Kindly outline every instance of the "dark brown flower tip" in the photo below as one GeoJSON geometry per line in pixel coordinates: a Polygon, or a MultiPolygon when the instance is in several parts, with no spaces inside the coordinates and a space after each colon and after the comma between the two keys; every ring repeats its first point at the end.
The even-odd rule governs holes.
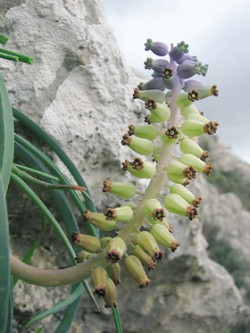
{"type": "Polygon", "coordinates": [[[172,252],[175,252],[178,247],[179,247],[180,243],[179,241],[176,241],[172,243],[170,248],[172,252]]]}
{"type": "Polygon", "coordinates": [[[117,250],[115,249],[111,249],[108,253],[107,255],[107,259],[111,261],[113,263],[115,263],[120,260],[122,256],[121,257],[121,253],[117,250]]]}
{"type": "Polygon", "coordinates": [[[209,152],[205,150],[204,149],[202,156],[199,158],[204,161],[209,157],[209,152]]]}
{"type": "Polygon", "coordinates": [[[188,216],[189,220],[193,220],[197,215],[198,213],[197,208],[191,205],[187,207],[186,215],[188,216]]]}
{"type": "Polygon", "coordinates": [[[164,210],[161,208],[157,208],[159,209],[155,209],[152,214],[153,218],[158,220],[162,221],[165,216],[164,210]]]}
{"type": "Polygon", "coordinates": [[[127,160],[125,160],[122,164],[122,169],[123,171],[127,171],[128,169],[128,165],[131,163],[127,160]]]}
{"type": "Polygon", "coordinates": [[[103,186],[102,191],[105,192],[109,192],[111,188],[111,184],[113,184],[108,180],[104,180],[103,182],[103,186]]]}
{"type": "Polygon", "coordinates": [[[211,121],[207,123],[206,123],[203,128],[205,133],[209,134],[210,135],[215,134],[217,130],[217,128],[219,125],[219,123],[217,122],[211,121]]]}
{"type": "Polygon", "coordinates": [[[202,198],[201,197],[197,197],[193,200],[192,204],[194,207],[198,207],[202,200],[202,198]]]}
{"type": "Polygon", "coordinates": [[[194,179],[195,177],[196,179],[196,172],[194,168],[192,167],[186,167],[183,171],[183,173],[184,177],[190,180],[194,179]]]}
{"type": "Polygon", "coordinates": [[[79,244],[80,240],[80,234],[77,232],[73,232],[71,236],[72,243],[75,245],[79,244]]]}
{"type": "Polygon", "coordinates": [[[148,286],[151,282],[151,280],[149,279],[147,279],[145,280],[141,282],[140,282],[139,286],[140,288],[144,288],[148,286]]]}
{"type": "Polygon", "coordinates": [[[114,209],[112,208],[107,208],[107,209],[104,215],[105,215],[107,220],[111,220],[115,219],[116,215],[116,213],[114,209]]]}
{"type": "Polygon", "coordinates": [[[164,256],[164,252],[161,250],[155,250],[152,256],[152,259],[155,260],[160,261],[164,256]]]}
{"type": "Polygon", "coordinates": [[[199,93],[197,91],[193,90],[192,91],[188,93],[188,99],[193,102],[196,100],[199,100],[199,93]]]}
{"type": "Polygon", "coordinates": [[[150,271],[155,269],[157,264],[157,262],[156,261],[152,259],[151,261],[147,263],[147,270],[150,271]]]}
{"type": "Polygon", "coordinates": [[[135,88],[134,90],[133,99],[136,99],[140,97],[140,89],[139,88],[135,88]]]}
{"type": "Polygon", "coordinates": [[[210,163],[206,164],[206,165],[203,172],[208,176],[210,176],[212,172],[213,166],[213,164],[211,163],[210,163]]]}
{"type": "Polygon", "coordinates": [[[135,126],[133,125],[129,125],[128,127],[129,129],[128,133],[131,137],[134,133],[134,130],[135,126]]]}
{"type": "Polygon", "coordinates": [[[91,212],[90,210],[86,210],[84,214],[83,215],[84,222],[86,222],[90,220],[91,212]]]}
{"type": "Polygon", "coordinates": [[[142,159],[138,157],[136,157],[132,163],[130,163],[133,169],[139,170],[143,169],[144,164],[142,159]]]}
{"type": "Polygon", "coordinates": [[[154,101],[156,100],[150,99],[146,102],[145,103],[145,108],[151,110],[156,109],[157,105],[158,104],[154,101]]]}
{"type": "Polygon", "coordinates": [[[129,145],[131,141],[131,136],[130,138],[129,133],[128,135],[127,133],[123,135],[123,138],[121,142],[122,145],[129,145]]]}
{"type": "Polygon", "coordinates": [[[165,131],[166,137],[167,135],[169,139],[177,139],[178,137],[179,132],[178,131],[176,128],[177,127],[172,127],[168,129],[165,131]]]}
{"type": "Polygon", "coordinates": [[[217,97],[219,93],[219,91],[216,85],[214,85],[211,87],[211,91],[212,95],[216,96],[217,97]]]}
{"type": "Polygon", "coordinates": [[[95,288],[94,293],[99,296],[104,297],[106,295],[106,291],[107,287],[104,283],[103,286],[97,286],[99,287],[95,288]]]}
{"type": "Polygon", "coordinates": [[[164,77],[166,79],[168,79],[173,76],[173,72],[171,68],[166,67],[161,73],[163,78],[164,77]]]}

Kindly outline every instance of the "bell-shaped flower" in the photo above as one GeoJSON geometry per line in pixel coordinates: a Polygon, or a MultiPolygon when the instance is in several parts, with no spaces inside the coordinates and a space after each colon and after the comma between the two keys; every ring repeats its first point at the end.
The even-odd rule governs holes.
{"type": "Polygon", "coordinates": [[[172,213],[180,215],[186,216],[191,220],[193,220],[197,214],[197,208],[196,208],[188,203],[187,201],[177,194],[173,193],[169,193],[171,194],[166,195],[164,199],[164,205],[167,210],[172,213]]]}
{"type": "Polygon", "coordinates": [[[145,201],[144,206],[144,210],[148,217],[149,216],[151,217],[155,220],[163,220],[163,219],[165,216],[164,211],[162,207],[160,202],[156,199],[152,198],[145,201]]]}
{"type": "Polygon", "coordinates": [[[164,92],[158,89],[140,90],[139,88],[135,88],[134,90],[133,99],[140,99],[144,101],[149,101],[147,100],[152,99],[159,103],[163,103],[165,99],[165,95],[164,92]]]}
{"type": "Polygon", "coordinates": [[[202,160],[206,160],[204,159],[208,158],[208,151],[202,149],[197,142],[193,139],[186,137],[182,139],[181,139],[179,143],[180,150],[185,154],[191,154],[201,159],[202,160]]]}
{"type": "Polygon", "coordinates": [[[131,137],[131,135],[134,135],[138,137],[143,138],[150,140],[155,140],[158,135],[158,131],[156,127],[149,125],[143,125],[137,126],[131,125],[130,124],[128,133],[131,137]]]}
{"type": "Polygon", "coordinates": [[[107,278],[107,291],[104,296],[105,303],[105,307],[108,308],[116,308],[117,306],[117,296],[116,287],[112,279],[111,278],[107,278]]]}
{"type": "Polygon", "coordinates": [[[74,245],[78,245],[79,246],[83,249],[91,253],[95,253],[100,251],[101,245],[100,240],[97,238],[96,237],[84,234],[81,234],[77,232],[73,232],[75,233],[72,233],[71,238],[74,245]]]}
{"type": "Polygon", "coordinates": [[[196,172],[194,168],[189,166],[188,166],[180,161],[171,161],[167,167],[167,175],[170,180],[172,180],[171,177],[172,176],[176,176],[182,178],[186,178],[190,180],[196,177],[196,172]]]}
{"type": "Polygon", "coordinates": [[[123,167],[121,168],[125,171],[128,171],[133,175],[138,178],[142,178],[151,179],[153,178],[156,172],[156,167],[154,163],[152,162],[147,161],[143,161],[141,158],[137,157],[138,158],[135,158],[133,162],[129,162],[128,160],[124,160],[126,161],[122,163],[123,167]]]}
{"type": "Polygon", "coordinates": [[[130,135],[126,133],[123,137],[123,140],[121,141],[122,145],[127,145],[134,151],[142,155],[146,155],[144,156],[151,155],[153,151],[153,149],[154,147],[152,142],[151,141],[147,139],[134,136],[128,136],[130,135]]]}
{"type": "Polygon", "coordinates": [[[169,108],[167,104],[158,103],[153,99],[149,99],[145,104],[145,108],[150,110],[151,112],[151,114],[150,115],[146,117],[148,122],[151,123],[158,123],[166,121],[170,118],[171,114],[170,108],[169,108]]]}
{"type": "Polygon", "coordinates": [[[135,245],[132,250],[132,255],[135,255],[148,270],[154,270],[156,266],[157,262],[151,258],[151,256],[142,249],[139,245],[135,245]]]}
{"type": "Polygon", "coordinates": [[[184,134],[190,137],[194,137],[202,135],[205,133],[211,135],[215,133],[216,133],[218,125],[219,125],[218,122],[211,121],[205,124],[203,122],[191,119],[190,120],[186,120],[182,125],[181,129],[184,134]]]}
{"type": "Polygon", "coordinates": [[[84,220],[85,222],[89,222],[93,225],[101,230],[106,231],[111,231],[115,229],[116,227],[116,221],[109,221],[107,220],[105,215],[101,213],[91,212],[90,210],[86,210],[83,216],[84,216],[84,220]]]}
{"type": "Polygon", "coordinates": [[[127,247],[126,244],[123,239],[117,236],[112,238],[111,239],[106,246],[108,246],[107,253],[107,259],[114,263],[120,260],[123,256],[126,251],[127,247]]]}
{"type": "Polygon", "coordinates": [[[177,143],[178,139],[178,135],[179,133],[176,127],[171,127],[164,131],[161,135],[161,139],[164,145],[169,145],[177,143]]]}
{"type": "Polygon", "coordinates": [[[202,199],[201,198],[196,196],[189,190],[184,186],[180,184],[174,184],[170,189],[170,193],[174,193],[179,195],[180,196],[190,204],[194,206],[194,207],[198,207],[202,199]]]}
{"type": "Polygon", "coordinates": [[[132,183],[126,182],[111,182],[108,180],[104,180],[103,183],[103,187],[102,191],[105,192],[109,192],[118,197],[125,199],[129,199],[133,197],[136,193],[136,188],[132,183]]]}
{"type": "Polygon", "coordinates": [[[173,253],[176,249],[177,249],[180,244],[174,237],[172,233],[170,233],[167,227],[163,225],[159,224],[155,224],[152,228],[151,226],[150,233],[153,235],[157,242],[167,248],[170,248],[173,253]]]}
{"type": "Polygon", "coordinates": [[[117,262],[115,263],[113,263],[108,266],[107,267],[108,276],[111,278],[115,285],[116,285],[120,284],[121,280],[121,268],[119,263],[117,262]]]}
{"type": "Polygon", "coordinates": [[[201,83],[199,81],[193,80],[187,80],[184,85],[183,88],[183,90],[187,92],[192,92],[190,91],[195,90],[197,91],[199,95],[199,99],[202,99],[213,95],[214,96],[218,96],[219,91],[216,85],[210,86],[205,86],[201,83]]]}
{"type": "Polygon", "coordinates": [[[131,207],[129,206],[124,205],[116,208],[107,208],[105,215],[107,220],[113,220],[121,222],[126,222],[132,219],[133,217],[133,211],[131,207]]]}
{"type": "Polygon", "coordinates": [[[140,288],[143,288],[149,285],[151,281],[150,280],[147,276],[141,262],[140,261],[135,255],[131,255],[126,258],[125,257],[124,263],[125,267],[127,270],[131,275],[139,284],[140,288]]]}
{"type": "Polygon", "coordinates": [[[134,239],[135,244],[139,245],[139,246],[155,260],[160,260],[163,256],[164,255],[162,251],[160,250],[158,245],[155,239],[151,233],[147,231],[142,231],[138,233],[137,233],[134,239]]]}
{"type": "Polygon", "coordinates": [[[100,296],[105,296],[105,295],[107,291],[107,274],[106,270],[102,267],[101,266],[98,266],[94,267],[91,273],[91,281],[94,288],[94,292],[100,296]]]}
{"type": "Polygon", "coordinates": [[[211,174],[213,166],[212,163],[206,163],[197,157],[191,154],[183,154],[179,159],[182,163],[192,167],[198,172],[200,173],[204,173],[209,176],[211,174]]]}

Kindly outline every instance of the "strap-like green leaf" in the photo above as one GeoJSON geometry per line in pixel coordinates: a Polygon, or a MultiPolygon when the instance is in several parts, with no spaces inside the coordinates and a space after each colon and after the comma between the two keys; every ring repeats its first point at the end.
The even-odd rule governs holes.
{"type": "Polygon", "coordinates": [[[6,332],[8,324],[8,319],[10,296],[10,274],[9,251],[9,246],[8,241],[9,237],[8,224],[7,210],[5,196],[5,191],[3,181],[3,177],[0,171],[0,301],[0,332],[6,332]]]}
{"type": "Polygon", "coordinates": [[[11,171],[14,152],[14,129],[13,124],[12,109],[9,101],[8,94],[3,80],[0,74],[0,170],[2,173],[2,179],[5,193],[7,192],[10,176],[11,171]]]}

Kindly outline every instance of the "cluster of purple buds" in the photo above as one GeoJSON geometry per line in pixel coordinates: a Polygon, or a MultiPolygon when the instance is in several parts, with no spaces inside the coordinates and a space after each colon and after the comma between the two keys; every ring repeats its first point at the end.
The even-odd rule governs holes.
{"type": "Polygon", "coordinates": [[[133,98],[143,102],[146,110],[145,123],[140,125],[130,125],[127,132],[123,136],[121,144],[130,148],[135,154],[133,161],[125,160],[122,165],[122,169],[129,172],[133,177],[148,180],[149,184],[144,193],[139,192],[133,182],[113,182],[104,179],[102,192],[113,194],[124,201],[119,207],[109,208],[103,213],[93,213],[87,210],[84,215],[84,220],[105,231],[116,231],[115,237],[104,237],[97,241],[94,237],[74,233],[72,240],[83,249],[78,255],[77,261],[87,260],[99,252],[106,251],[106,268],[96,266],[91,277],[96,293],[104,297],[107,307],[116,307],[116,294],[115,287],[120,281],[120,260],[124,259],[124,266],[141,287],[147,287],[151,281],[148,277],[146,271],[154,270],[158,261],[164,257],[163,247],[169,249],[174,253],[180,244],[174,237],[172,228],[168,222],[169,214],[175,214],[185,216],[190,220],[196,219],[202,198],[192,193],[188,186],[198,173],[210,176],[212,169],[212,164],[206,162],[209,153],[201,148],[197,139],[202,135],[210,135],[215,133],[219,124],[215,121],[211,121],[195,106],[195,101],[211,96],[218,96],[217,86],[206,86],[193,79],[194,75],[206,75],[208,65],[202,65],[195,56],[189,55],[188,45],[183,41],[174,46],[169,47],[161,42],[154,42],[149,38],[145,44],[146,51],[151,50],[155,55],[166,58],[153,59],[148,57],[145,63],[145,68],[153,70],[152,79],[145,83],[140,83],[134,90],[133,98]],[[136,204],[128,201],[137,196],[136,204]]]}

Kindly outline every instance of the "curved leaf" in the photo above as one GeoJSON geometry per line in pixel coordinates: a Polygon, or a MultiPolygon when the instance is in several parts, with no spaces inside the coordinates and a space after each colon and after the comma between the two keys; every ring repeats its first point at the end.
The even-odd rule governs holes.
{"type": "Polygon", "coordinates": [[[0,170],[2,173],[2,178],[5,194],[7,190],[9,182],[14,153],[14,131],[13,122],[12,109],[9,101],[8,94],[3,80],[0,74],[0,170]]]}
{"type": "Polygon", "coordinates": [[[7,210],[5,196],[5,191],[1,171],[0,173],[0,268],[1,266],[0,273],[0,328],[0,332],[6,332],[8,324],[8,320],[10,313],[9,314],[10,290],[10,274],[9,251],[9,246],[8,242],[9,236],[8,223],[7,210]]]}

